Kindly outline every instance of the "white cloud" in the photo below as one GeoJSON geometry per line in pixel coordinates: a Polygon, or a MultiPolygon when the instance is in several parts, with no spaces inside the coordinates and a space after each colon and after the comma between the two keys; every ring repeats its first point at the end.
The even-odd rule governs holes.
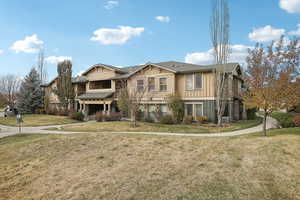
{"type": "MultiPolygon", "coordinates": [[[[213,49],[211,49],[206,52],[202,52],[188,53],[185,58],[185,62],[188,63],[203,65],[213,64],[214,62],[213,49]]],[[[254,48],[253,47],[242,45],[232,45],[231,48],[231,54],[229,60],[229,62],[237,62],[243,64],[245,63],[245,60],[248,54],[248,49],[254,48]]]]}
{"type": "Polygon", "coordinates": [[[72,58],[73,57],[63,56],[50,56],[46,58],[45,57],[45,61],[52,64],[56,64],[65,60],[70,60],[71,62],[72,58]]]}
{"type": "Polygon", "coordinates": [[[300,34],[300,24],[297,25],[298,29],[294,31],[290,31],[289,34],[292,35],[299,36],[300,34]]]}
{"type": "Polygon", "coordinates": [[[103,7],[108,10],[109,10],[114,8],[119,5],[119,2],[118,1],[110,0],[111,1],[107,1],[106,5],[103,7]]]}
{"type": "Polygon", "coordinates": [[[256,42],[268,42],[274,40],[278,40],[281,36],[285,34],[285,29],[276,29],[269,25],[266,26],[261,28],[255,29],[254,28],[253,32],[249,33],[249,37],[251,41],[256,42]]]}
{"type": "Polygon", "coordinates": [[[9,48],[15,51],[17,53],[21,52],[28,53],[37,53],[39,48],[45,43],[41,40],[39,40],[36,34],[31,35],[33,36],[26,36],[24,40],[21,40],[14,42],[14,44],[9,48]]]}
{"type": "Polygon", "coordinates": [[[166,23],[170,22],[170,17],[168,16],[156,16],[155,19],[161,22],[166,22],[166,23]]]}
{"type": "Polygon", "coordinates": [[[280,4],[279,2],[280,9],[281,8],[289,13],[300,13],[300,0],[280,0],[280,4]]]}
{"type": "Polygon", "coordinates": [[[120,45],[125,44],[127,41],[133,37],[140,36],[143,31],[144,33],[144,28],[142,27],[136,27],[136,28],[128,26],[118,26],[118,29],[102,28],[95,31],[94,30],[94,35],[96,35],[89,40],[95,41],[99,41],[101,44],[106,45],[113,45],[111,44],[120,45]]]}
{"type": "Polygon", "coordinates": [[[3,54],[4,52],[5,51],[0,49],[0,54],[3,54]]]}
{"type": "Polygon", "coordinates": [[[86,71],[82,70],[80,71],[75,75],[79,76],[83,76],[81,75],[86,71]]]}

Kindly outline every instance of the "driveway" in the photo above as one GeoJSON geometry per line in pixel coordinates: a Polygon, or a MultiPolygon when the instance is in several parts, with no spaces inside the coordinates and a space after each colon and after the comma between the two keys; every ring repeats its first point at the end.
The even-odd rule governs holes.
{"type": "MultiPolygon", "coordinates": [[[[215,133],[201,133],[197,134],[197,133],[193,134],[175,133],[153,132],[108,132],[106,133],[121,134],[137,134],[152,135],[173,136],[182,136],[203,137],[218,137],[233,136],[244,135],[258,132],[262,131],[262,124],[255,127],[250,128],[236,131],[229,132],[215,133]]],[[[56,130],[54,131],[44,129],[55,128],[59,129],[64,126],[75,125],[73,124],[66,124],[64,125],[40,126],[41,127],[22,127],[22,129],[21,133],[24,134],[70,134],[87,133],[85,132],[73,132],[56,130]]],[[[11,136],[15,135],[19,133],[19,128],[17,127],[13,127],[0,125],[0,138],[11,136]]],[[[277,122],[274,118],[268,117],[267,120],[267,129],[272,129],[277,128],[277,122]]],[[[90,123],[92,122],[85,122],[81,123],[77,123],[76,125],[81,124],[90,123]]]]}

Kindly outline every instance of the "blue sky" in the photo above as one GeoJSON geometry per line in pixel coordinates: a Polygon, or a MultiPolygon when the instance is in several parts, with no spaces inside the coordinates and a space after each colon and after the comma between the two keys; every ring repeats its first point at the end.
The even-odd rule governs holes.
{"type": "MultiPolygon", "coordinates": [[[[208,64],[212,62],[211,47],[209,32],[210,6],[210,0],[88,0],[84,1],[78,0],[28,0],[24,1],[16,0],[2,0],[0,8],[0,75],[12,73],[22,76],[26,75],[30,69],[36,62],[36,49],[39,45],[44,47],[47,60],[47,69],[49,73],[49,80],[56,75],[56,62],[65,58],[72,59],[74,75],[96,63],[103,63],[118,66],[136,65],[148,62],[157,62],[171,60],[201,64],[208,64]]],[[[248,48],[259,42],[267,43],[272,40],[276,40],[282,33],[289,37],[300,36],[300,0],[229,0],[231,17],[231,41],[233,54],[230,61],[243,62],[248,48]]]]}

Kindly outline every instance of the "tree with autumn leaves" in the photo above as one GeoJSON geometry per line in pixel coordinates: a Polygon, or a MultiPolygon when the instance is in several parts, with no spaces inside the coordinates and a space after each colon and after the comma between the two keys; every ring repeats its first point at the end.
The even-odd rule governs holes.
{"type": "Polygon", "coordinates": [[[300,43],[299,39],[292,39],[287,44],[283,36],[278,42],[272,42],[269,46],[265,47],[261,44],[257,44],[255,48],[249,50],[249,54],[246,60],[248,65],[245,75],[245,82],[248,89],[244,93],[243,97],[245,105],[249,108],[258,108],[264,111],[263,122],[263,134],[266,135],[266,123],[267,117],[271,115],[275,111],[281,109],[289,109],[299,104],[300,102],[300,82],[299,78],[300,50],[300,43]]]}

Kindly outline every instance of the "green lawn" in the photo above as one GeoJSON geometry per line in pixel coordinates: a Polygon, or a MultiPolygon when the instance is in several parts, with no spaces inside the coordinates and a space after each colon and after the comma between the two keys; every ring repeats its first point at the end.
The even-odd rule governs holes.
{"type": "MultiPolygon", "coordinates": [[[[23,115],[23,121],[22,126],[37,126],[56,125],[73,123],[79,122],[78,121],[70,119],[67,117],[62,116],[46,115],[28,114],[30,115],[23,115]]],[[[0,117],[0,124],[10,126],[17,126],[16,118],[14,117],[0,117]]]]}
{"type": "Polygon", "coordinates": [[[0,139],[0,199],[56,199],[60,200],[71,199],[101,200],[111,199],[134,200],[162,199],[175,200],[230,200],[234,199],[245,200],[300,200],[300,156],[299,152],[300,140],[300,128],[267,131],[270,137],[254,135],[231,137],[208,138],[204,137],[152,136],[153,135],[94,133],[67,135],[21,135],[0,139]]]}
{"type": "Polygon", "coordinates": [[[123,132],[121,131],[138,132],[164,132],[187,133],[208,133],[225,132],[243,129],[255,126],[261,123],[261,118],[253,120],[240,121],[236,123],[233,123],[225,127],[220,128],[213,124],[200,125],[196,124],[186,125],[169,125],[154,123],[138,122],[138,127],[132,127],[132,122],[94,122],[86,124],[80,125],[73,125],[67,126],[62,128],[62,130],[68,131],[91,132],[111,132],[118,131],[123,132]]]}

